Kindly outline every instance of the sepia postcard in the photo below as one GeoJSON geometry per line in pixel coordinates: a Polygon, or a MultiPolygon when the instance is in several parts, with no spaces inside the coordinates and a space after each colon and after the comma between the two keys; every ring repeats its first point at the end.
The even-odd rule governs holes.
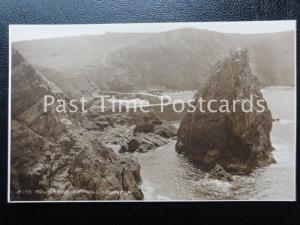
{"type": "Polygon", "coordinates": [[[9,25],[9,104],[8,203],[40,202],[198,201],[296,201],[296,62],[296,20],[275,21],[164,23],[53,25],[9,25]]]}

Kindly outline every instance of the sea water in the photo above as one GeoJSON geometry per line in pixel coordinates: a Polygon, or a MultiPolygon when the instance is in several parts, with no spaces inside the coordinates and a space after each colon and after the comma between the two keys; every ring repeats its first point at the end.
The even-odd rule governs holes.
{"type": "MultiPolygon", "coordinates": [[[[234,176],[234,181],[230,182],[222,181],[216,179],[208,178],[206,173],[195,167],[183,156],[175,152],[175,140],[166,145],[146,153],[135,153],[134,157],[138,160],[141,165],[141,174],[143,179],[142,188],[146,200],[295,200],[295,128],[296,124],[295,115],[295,89],[291,87],[272,87],[262,90],[263,94],[272,113],[273,118],[279,118],[280,120],[273,123],[271,138],[272,144],[275,148],[273,155],[277,162],[266,167],[257,169],[248,176],[234,176]]],[[[180,94],[176,92],[173,96],[177,98],[182,94],[185,100],[188,96],[192,97],[194,92],[186,92],[180,94]]]]}

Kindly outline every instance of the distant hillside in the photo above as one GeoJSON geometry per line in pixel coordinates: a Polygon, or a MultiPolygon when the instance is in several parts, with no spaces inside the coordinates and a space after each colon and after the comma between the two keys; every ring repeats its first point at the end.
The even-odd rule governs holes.
{"type": "Polygon", "coordinates": [[[263,86],[276,85],[294,85],[294,32],[289,32],[262,34],[225,34],[211,31],[187,28],[157,33],[132,34],[118,33],[107,33],[103,35],[83,36],[18,42],[13,44],[13,48],[15,48],[48,79],[53,82],[71,96],[77,96],[83,93],[87,94],[99,89],[105,90],[124,91],[140,90],[151,87],[164,87],[177,90],[186,89],[197,89],[209,75],[213,65],[227,55],[229,51],[234,50],[239,47],[245,47],[249,48],[251,66],[258,79],[263,86]]]}

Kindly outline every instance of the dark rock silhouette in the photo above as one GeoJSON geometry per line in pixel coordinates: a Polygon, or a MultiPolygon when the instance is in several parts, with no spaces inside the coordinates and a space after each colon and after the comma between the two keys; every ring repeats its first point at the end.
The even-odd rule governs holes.
{"type": "Polygon", "coordinates": [[[181,123],[178,132],[178,140],[176,144],[176,152],[185,154],[189,158],[204,167],[213,168],[217,163],[221,166],[228,172],[245,173],[256,167],[267,165],[275,162],[271,152],[273,149],[270,140],[270,133],[272,126],[272,115],[264,100],[262,105],[266,108],[263,112],[257,112],[258,107],[257,100],[263,100],[262,94],[259,90],[256,77],[252,73],[249,64],[248,49],[240,49],[233,53],[222,62],[217,64],[215,70],[200,90],[195,94],[194,103],[197,109],[195,112],[187,113],[181,123]],[[207,109],[207,102],[212,99],[219,100],[214,105],[217,109],[221,105],[220,100],[225,99],[230,103],[230,112],[209,112],[207,109]],[[233,100],[243,100],[250,99],[252,94],[254,99],[253,108],[253,112],[244,112],[242,109],[242,103],[237,103],[235,113],[232,105],[233,100]],[[207,101],[202,105],[206,112],[201,112],[199,108],[199,99],[201,98],[207,101]]]}

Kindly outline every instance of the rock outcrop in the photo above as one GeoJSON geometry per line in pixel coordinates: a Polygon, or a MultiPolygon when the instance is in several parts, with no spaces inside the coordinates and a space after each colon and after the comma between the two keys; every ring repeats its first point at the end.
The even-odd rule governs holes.
{"type": "Polygon", "coordinates": [[[141,124],[137,125],[134,129],[133,136],[129,137],[129,141],[121,146],[120,153],[127,152],[135,152],[135,151],[143,153],[147,152],[156,148],[164,145],[170,142],[170,140],[171,140],[176,137],[177,128],[171,124],[165,123],[155,125],[151,123],[144,123],[146,124],[141,124]],[[150,132],[149,127],[152,127],[150,132]],[[145,128],[146,129],[141,129],[141,128],[145,128]]]}
{"type": "Polygon", "coordinates": [[[104,123],[97,124],[77,113],[59,113],[55,110],[56,104],[45,113],[43,109],[43,97],[47,94],[58,98],[69,99],[66,95],[53,84],[48,81],[31,66],[17,51],[13,50],[12,55],[12,99],[11,112],[12,116],[11,129],[11,200],[116,200],[120,199],[133,200],[143,199],[143,194],[139,187],[141,181],[140,172],[140,165],[134,161],[114,153],[112,149],[105,147],[98,138],[101,134],[101,130],[108,125],[104,123]]]}
{"type": "Polygon", "coordinates": [[[249,64],[248,49],[240,49],[235,52],[231,52],[231,55],[222,62],[218,63],[209,79],[195,95],[194,100],[195,112],[187,113],[181,123],[178,132],[178,140],[176,144],[176,152],[184,154],[194,162],[206,168],[214,168],[217,163],[228,172],[244,173],[252,170],[253,168],[267,165],[275,162],[271,152],[273,149],[270,140],[270,133],[272,126],[272,117],[265,101],[260,101],[260,104],[264,106],[265,110],[263,112],[259,112],[258,100],[264,100],[263,96],[258,87],[256,78],[252,73],[249,64]],[[220,101],[226,99],[229,103],[229,111],[208,112],[207,102],[213,99],[218,100],[213,104],[216,109],[225,104],[220,101]],[[252,112],[247,112],[252,105],[248,102],[245,107],[248,110],[242,110],[242,101],[251,99],[253,95],[253,107],[252,112]],[[199,106],[199,100],[201,98],[204,100],[203,107],[207,112],[200,111],[199,106]],[[235,107],[233,103],[235,99],[238,102],[235,107]]]}
{"type": "Polygon", "coordinates": [[[212,169],[208,175],[209,179],[210,178],[216,179],[229,182],[233,181],[233,179],[232,175],[231,175],[224,170],[219,164],[215,164],[217,165],[212,169]]]}
{"type": "Polygon", "coordinates": [[[166,138],[160,135],[152,133],[144,133],[142,132],[130,137],[129,138],[128,142],[126,142],[121,146],[120,153],[129,152],[136,152],[144,153],[166,144],[170,142],[171,139],[166,138]]]}
{"type": "Polygon", "coordinates": [[[128,152],[132,153],[135,152],[139,152],[144,153],[166,144],[175,138],[177,134],[177,128],[167,121],[162,120],[152,112],[146,113],[136,111],[138,112],[127,112],[111,114],[102,115],[96,114],[92,111],[89,115],[89,121],[91,121],[98,126],[99,123],[107,125],[105,129],[101,138],[104,145],[120,145],[119,153],[123,153],[128,152]]]}

